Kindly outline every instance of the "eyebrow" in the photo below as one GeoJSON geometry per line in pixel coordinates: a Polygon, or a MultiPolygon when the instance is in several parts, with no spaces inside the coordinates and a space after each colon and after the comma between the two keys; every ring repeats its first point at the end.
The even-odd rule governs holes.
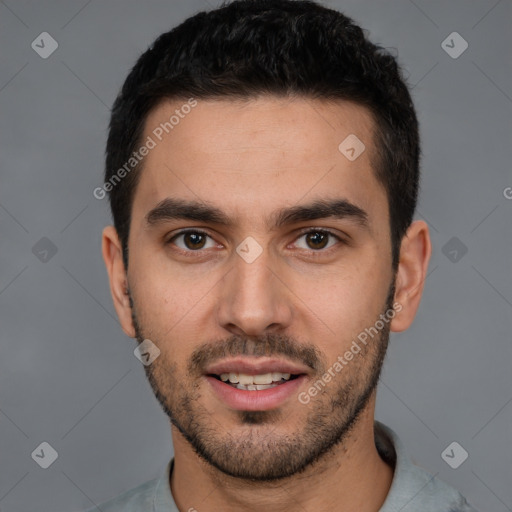
{"type": "MultiPolygon", "coordinates": [[[[267,228],[274,229],[299,222],[331,218],[353,221],[364,229],[369,229],[368,214],[363,209],[345,199],[334,199],[324,200],[320,199],[308,204],[294,206],[277,210],[266,220],[267,228]]],[[[176,220],[186,220],[203,222],[227,227],[231,227],[236,223],[228,215],[219,208],[197,201],[172,198],[166,198],[156,205],[146,216],[146,225],[151,227],[167,221],[176,220]]]]}

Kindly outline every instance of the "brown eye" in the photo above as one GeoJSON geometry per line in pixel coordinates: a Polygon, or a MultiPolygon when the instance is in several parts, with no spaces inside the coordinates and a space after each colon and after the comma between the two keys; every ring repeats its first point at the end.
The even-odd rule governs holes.
{"type": "Polygon", "coordinates": [[[326,246],[329,236],[328,234],[321,232],[311,232],[306,235],[306,239],[311,248],[316,249],[322,249],[326,246]]]}
{"type": "Polygon", "coordinates": [[[188,233],[184,234],[184,241],[187,248],[192,249],[199,249],[203,247],[205,242],[205,238],[202,234],[196,233],[190,232],[192,233],[188,233]]]}
{"type": "Polygon", "coordinates": [[[303,233],[298,239],[304,239],[306,244],[298,244],[299,248],[309,250],[318,251],[318,252],[324,249],[329,248],[335,245],[336,241],[342,241],[340,237],[329,231],[323,230],[316,229],[303,233]],[[329,243],[332,239],[333,243],[329,243]]]}
{"type": "MultiPolygon", "coordinates": [[[[208,238],[212,238],[208,234],[203,232],[194,230],[195,231],[190,230],[188,231],[183,231],[172,237],[167,243],[169,244],[173,244],[179,239],[183,239],[181,244],[175,243],[176,246],[184,251],[192,252],[197,251],[201,249],[208,248],[206,245],[208,238]]],[[[210,247],[213,247],[215,245],[212,241],[210,247]]]]}

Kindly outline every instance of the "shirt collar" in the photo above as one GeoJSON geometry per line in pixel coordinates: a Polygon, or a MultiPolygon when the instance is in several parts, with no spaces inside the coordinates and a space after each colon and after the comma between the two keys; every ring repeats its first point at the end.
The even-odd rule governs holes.
{"type": "Polygon", "coordinates": [[[172,495],[170,487],[170,476],[172,472],[174,464],[174,458],[172,458],[165,468],[155,488],[153,499],[153,512],[179,512],[172,495]]]}

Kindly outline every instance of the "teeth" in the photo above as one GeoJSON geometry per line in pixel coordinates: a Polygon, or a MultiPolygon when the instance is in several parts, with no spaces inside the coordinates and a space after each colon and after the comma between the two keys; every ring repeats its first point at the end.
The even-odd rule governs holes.
{"type": "Polygon", "coordinates": [[[255,386],[257,390],[262,390],[271,388],[276,386],[276,384],[272,384],[268,385],[257,385],[255,386]]]}
{"type": "Polygon", "coordinates": [[[236,384],[239,389],[247,389],[251,390],[262,389],[266,389],[274,384],[281,383],[282,380],[289,380],[292,375],[288,373],[274,372],[256,375],[249,375],[241,373],[232,373],[224,373],[220,375],[221,381],[236,384]]]}
{"type": "Polygon", "coordinates": [[[248,390],[252,391],[257,390],[262,390],[271,388],[276,386],[279,384],[261,385],[248,385],[246,386],[241,384],[237,384],[235,387],[238,389],[244,390],[248,390]]]}
{"type": "Polygon", "coordinates": [[[274,381],[278,381],[281,379],[289,380],[290,379],[290,375],[289,373],[285,373],[273,372],[272,375],[272,380],[274,381]]]}
{"type": "Polygon", "coordinates": [[[257,375],[253,376],[253,380],[254,384],[260,385],[271,384],[273,380],[272,378],[272,374],[270,373],[265,373],[267,374],[257,375]]]}
{"type": "Polygon", "coordinates": [[[251,376],[244,374],[239,374],[238,378],[239,378],[238,382],[243,385],[250,385],[254,384],[253,380],[253,376],[251,376]]]}

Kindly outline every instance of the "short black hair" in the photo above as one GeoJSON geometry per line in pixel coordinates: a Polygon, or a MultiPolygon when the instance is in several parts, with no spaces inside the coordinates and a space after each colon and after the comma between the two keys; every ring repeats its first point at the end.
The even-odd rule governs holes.
{"type": "MultiPolygon", "coordinates": [[[[156,39],[151,47],[141,55],[130,72],[112,108],[106,152],[105,183],[110,182],[140,144],[148,113],[164,99],[249,99],[267,95],[350,101],[367,108],[374,119],[373,141],[377,157],[372,163],[377,178],[386,190],[389,207],[393,269],[397,269],[401,241],[413,218],[418,196],[420,148],[417,118],[412,100],[402,72],[394,56],[384,48],[369,41],[362,29],[350,17],[312,1],[300,0],[236,0],[211,11],[198,13],[156,39]]],[[[134,194],[143,166],[139,165],[108,189],[113,220],[122,245],[125,268],[128,264],[128,239],[134,194]]]]}

